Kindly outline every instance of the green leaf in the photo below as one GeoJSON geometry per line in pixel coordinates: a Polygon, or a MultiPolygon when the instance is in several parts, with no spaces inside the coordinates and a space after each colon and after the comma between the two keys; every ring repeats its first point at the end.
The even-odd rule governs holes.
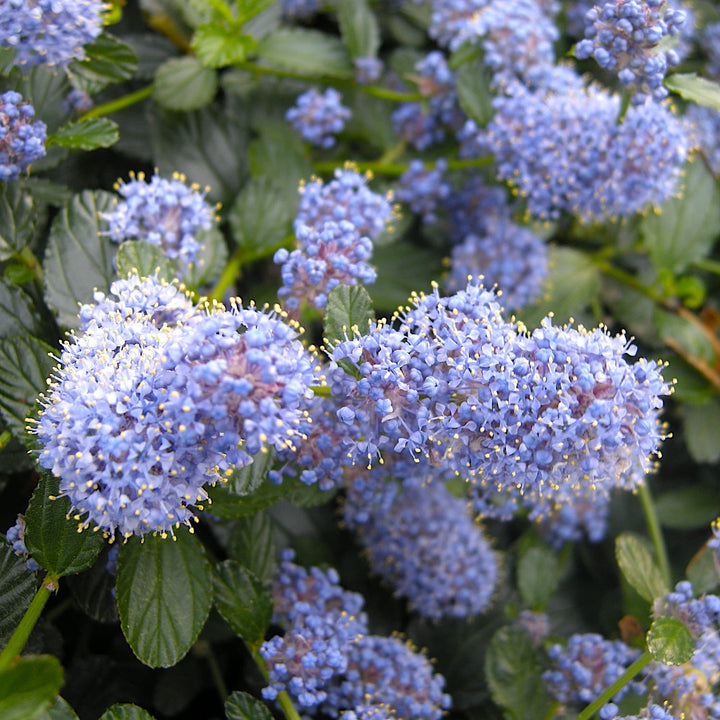
{"type": "Polygon", "coordinates": [[[108,85],[125,81],[132,78],[137,68],[137,56],[132,48],[111,35],[103,33],[92,43],[85,46],[86,59],[81,61],[74,61],[70,64],[69,69],[73,76],[85,82],[88,93],[93,94],[108,85]]]}
{"type": "MultiPolygon", "coordinates": [[[[653,317],[658,337],[663,341],[680,347],[690,356],[704,361],[711,365],[715,364],[716,358],[715,347],[706,334],[697,324],[675,313],[656,308],[653,317]]],[[[669,373],[667,377],[673,377],[669,373]]]]}
{"type": "Polygon", "coordinates": [[[5,282],[0,281],[0,338],[6,338],[18,335],[31,335],[40,334],[39,319],[38,314],[34,309],[30,297],[19,288],[11,286],[5,282]]]}
{"type": "Polygon", "coordinates": [[[51,707],[37,718],[37,720],[78,720],[78,717],[70,705],[61,697],[57,695],[51,707]]]}
{"type": "Polygon", "coordinates": [[[43,470],[37,487],[34,492],[25,515],[26,525],[26,545],[33,558],[50,573],[60,576],[69,575],[81,572],[92,565],[102,549],[104,540],[100,532],[94,532],[94,526],[90,526],[79,532],[78,516],[70,516],[71,510],[69,500],[65,497],[57,497],[59,492],[59,480],[43,470]]]}
{"type": "Polygon", "coordinates": [[[145,710],[133,704],[113,704],[98,720],[154,720],[154,717],[145,710]]]}
{"type": "Polygon", "coordinates": [[[254,259],[270,256],[285,240],[292,231],[292,223],[297,211],[297,197],[294,203],[288,201],[288,194],[284,192],[268,177],[253,179],[243,189],[229,213],[229,223],[236,243],[254,259]]]}
{"type": "Polygon", "coordinates": [[[665,527],[676,529],[685,529],[706,528],[720,513],[720,503],[717,491],[695,486],[680,488],[663,493],[655,501],[656,511],[661,524],[665,527]]]}
{"type": "Polygon", "coordinates": [[[675,618],[658,618],[652,624],[647,635],[647,646],[654,659],[666,665],[677,665],[682,664],[690,660],[695,650],[695,643],[692,636],[686,626],[679,620],[675,618]]]}
{"type": "Polygon", "coordinates": [[[663,579],[662,574],[655,562],[643,538],[629,533],[624,533],[616,538],[615,551],[617,562],[624,576],[632,587],[646,600],[650,602],[666,593],[668,589],[663,579]]]}
{"type": "Polygon", "coordinates": [[[0,410],[15,438],[22,441],[25,434],[25,418],[34,405],[38,396],[46,387],[46,379],[50,374],[54,366],[53,360],[49,357],[49,353],[53,353],[54,349],[36,338],[29,336],[19,336],[0,339],[0,410]]]}
{"type": "Polygon", "coordinates": [[[338,0],[337,5],[338,19],[342,36],[351,58],[368,57],[375,57],[380,47],[380,33],[377,20],[367,0],[338,0]]]}
{"type": "Polygon", "coordinates": [[[268,584],[274,579],[276,567],[276,549],[273,534],[273,524],[269,515],[263,512],[259,512],[253,516],[245,518],[240,518],[236,521],[232,530],[229,542],[229,553],[231,557],[250,571],[262,582],[268,584]]]}
{"type": "Polygon", "coordinates": [[[184,273],[183,282],[192,289],[198,289],[213,283],[222,273],[227,262],[228,254],[226,242],[224,237],[217,227],[212,227],[208,230],[199,232],[195,239],[201,246],[194,263],[184,273]]]}
{"type": "Polygon", "coordinates": [[[116,123],[106,118],[94,118],[66,124],[60,128],[48,138],[48,144],[74,149],[88,151],[111,146],[119,140],[119,131],[116,123]]]}
{"type": "Polygon", "coordinates": [[[682,196],[669,199],[663,204],[659,213],[648,213],[642,220],[640,230],[646,248],[655,267],[677,273],[685,269],[692,263],[705,257],[711,250],[720,231],[720,187],[704,162],[697,160],[685,166],[682,196]]]}
{"type": "Polygon", "coordinates": [[[78,304],[93,302],[93,293],[96,288],[106,293],[115,276],[113,260],[118,246],[101,233],[101,220],[98,213],[111,211],[118,197],[103,191],[84,191],[68,202],[55,218],[51,228],[49,241],[43,265],[47,303],[58,315],[59,324],[68,327],[78,327],[78,304]]]}
{"type": "Polygon", "coordinates": [[[236,27],[222,21],[214,21],[200,26],[196,29],[191,44],[202,64],[209,68],[219,68],[244,61],[249,53],[254,49],[257,43],[253,36],[241,34],[236,27]]]}
{"type": "Polygon", "coordinates": [[[60,207],[70,200],[73,194],[71,190],[64,185],[42,178],[32,177],[25,184],[30,191],[35,201],[44,205],[50,205],[56,207],[60,207]]]}
{"type": "Polygon", "coordinates": [[[25,248],[32,238],[35,230],[35,221],[36,215],[32,196],[20,182],[2,182],[0,186],[0,261],[7,260],[25,248]]]}
{"type": "Polygon", "coordinates": [[[694,591],[699,594],[707,593],[716,589],[720,583],[720,570],[715,555],[716,551],[705,545],[693,557],[689,563],[686,570],[688,580],[691,582],[694,591]]]}
{"type": "Polygon", "coordinates": [[[225,711],[227,720],[272,720],[272,716],[269,710],[261,701],[246,693],[239,691],[234,691],[227,699],[225,703],[225,711]]]}
{"type": "Polygon", "coordinates": [[[492,118],[494,114],[493,102],[493,95],[490,88],[490,78],[482,60],[476,60],[461,65],[457,72],[457,92],[460,105],[467,115],[477,123],[479,127],[484,127],[492,118]]]}
{"type": "Polygon", "coordinates": [[[350,78],[354,74],[345,47],[339,39],[316,30],[297,28],[282,28],[271,33],[261,40],[256,49],[257,55],[271,65],[280,68],[284,68],[301,75],[312,77],[323,77],[350,78]]]}
{"type": "Polygon", "coordinates": [[[546,693],[546,686],[542,679],[540,659],[529,635],[519,628],[504,626],[494,635],[489,645],[485,658],[485,675],[493,700],[507,711],[507,716],[513,720],[523,720],[545,717],[550,705],[550,700],[546,693]]]}
{"type": "Polygon", "coordinates": [[[0,672],[0,717],[4,720],[32,720],[49,708],[63,683],[63,670],[57,658],[48,655],[23,656],[0,672]]]}
{"type": "Polygon", "coordinates": [[[70,590],[75,601],[81,610],[94,620],[101,623],[116,623],[119,619],[114,591],[116,578],[107,569],[108,552],[102,552],[91,568],[79,575],[66,578],[65,584],[70,590]]]}
{"type": "Polygon", "coordinates": [[[117,600],[123,633],[136,656],[144,663],[152,667],[169,667],[178,662],[189,650],[201,631],[212,605],[212,575],[202,544],[183,526],[175,530],[175,540],[152,534],[145,535],[142,540],[134,535],[120,550],[116,587],[117,600]]]}
{"type": "Polygon", "coordinates": [[[671,91],[679,94],[683,99],[694,102],[700,105],[720,111],[720,85],[705,78],[700,77],[695,73],[688,73],[684,74],[676,73],[666,78],[665,85],[671,91]]]}
{"type": "Polygon", "coordinates": [[[118,277],[124,277],[135,272],[141,277],[153,276],[157,271],[160,278],[170,281],[178,275],[177,270],[172,262],[160,247],[144,240],[131,240],[121,244],[117,252],[116,263],[118,277]]]}
{"type": "Polygon", "coordinates": [[[518,589],[524,602],[533,609],[542,609],[556,590],[560,579],[560,567],[556,555],[548,548],[538,546],[528,548],[519,558],[517,570],[517,579],[518,589]]]}
{"type": "Polygon", "coordinates": [[[328,295],[324,318],[324,336],[326,344],[331,347],[356,333],[362,335],[367,333],[369,324],[375,319],[372,300],[363,286],[340,285],[332,289],[328,295]]]}
{"type": "Polygon", "coordinates": [[[683,410],[684,432],[683,437],[689,452],[695,462],[700,463],[716,463],[720,458],[720,445],[717,441],[717,429],[720,425],[720,401],[714,399],[702,404],[684,405],[683,410]]]}
{"type": "Polygon", "coordinates": [[[210,103],[213,99],[217,91],[218,84],[215,70],[205,67],[195,56],[185,56],[180,58],[172,58],[163,63],[158,69],[155,76],[154,97],[159,104],[170,110],[183,111],[196,110],[210,103]]]}
{"type": "Polygon", "coordinates": [[[17,52],[14,48],[2,47],[4,48],[0,48],[0,73],[4,73],[11,68],[17,52]]]}
{"type": "Polygon", "coordinates": [[[4,542],[0,544],[0,646],[4,646],[16,628],[30,604],[37,587],[37,581],[35,573],[27,569],[24,561],[16,555],[8,543],[4,542]]]}
{"type": "Polygon", "coordinates": [[[253,647],[258,647],[263,640],[272,618],[272,598],[269,591],[263,585],[248,569],[230,559],[217,566],[213,584],[217,609],[236,634],[253,647]]]}

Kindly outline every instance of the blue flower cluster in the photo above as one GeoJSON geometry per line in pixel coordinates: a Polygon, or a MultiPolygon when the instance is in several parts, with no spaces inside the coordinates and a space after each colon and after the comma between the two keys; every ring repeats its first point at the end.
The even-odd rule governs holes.
{"type": "Polygon", "coordinates": [[[282,0],[282,10],[284,18],[290,21],[303,21],[311,18],[320,8],[320,4],[318,0],[282,0]]]}
{"type": "Polygon", "coordinates": [[[594,57],[600,66],[617,74],[621,83],[634,91],[633,104],[644,104],[649,97],[662,101],[669,93],[663,84],[668,65],[678,64],[679,58],[674,50],[662,51],[659,46],[664,37],[679,35],[685,20],[685,12],[671,8],[665,0],[614,0],[592,8],[586,15],[585,39],[575,46],[575,54],[578,59],[594,57]]]}
{"type": "Polygon", "coordinates": [[[307,571],[293,563],[293,551],[285,551],[272,589],[275,611],[274,621],[285,627],[285,634],[264,642],[259,651],[269,669],[269,686],[262,691],[265,699],[275,699],[280,691],[286,691],[295,702],[311,716],[318,712],[348,720],[382,720],[387,717],[402,720],[438,720],[450,703],[449,696],[443,693],[444,679],[433,672],[427,659],[402,640],[368,635],[367,619],[362,610],[363,601],[360,595],[341,589],[335,570],[324,572],[315,567],[307,571]]]}
{"type": "Polygon", "coordinates": [[[314,87],[297,97],[296,104],[287,111],[286,118],[304,139],[314,145],[327,149],[333,147],[336,143],[336,135],[342,131],[351,116],[351,111],[341,103],[341,95],[333,88],[327,88],[322,94],[314,87]]]}
{"type": "Polygon", "coordinates": [[[145,240],[161,248],[169,258],[180,262],[183,271],[194,263],[202,246],[197,238],[199,233],[210,229],[215,219],[214,210],[204,199],[205,195],[196,184],[188,187],[185,176],[175,173],[170,180],[154,174],[148,182],[142,172],[129,181],[117,183],[116,188],[124,200],[116,203],[112,211],[100,215],[109,224],[106,233],[113,241],[121,243],[127,240],[145,240]]]}
{"type": "Polygon", "coordinates": [[[232,307],[196,305],[175,286],[133,276],[112,284],[110,297],[96,293],[96,304],[81,307],[81,331],[65,344],[56,373],[41,401],[43,408],[34,430],[42,446],[38,462],[60,478],[60,495],[68,497],[82,527],[94,522],[106,535],[141,535],[148,532],[171,533],[179,523],[189,524],[195,518],[191,507],[207,498],[204,486],[251,462],[251,456],[270,447],[293,447],[315,379],[314,360],[297,339],[297,330],[275,313],[233,303],[232,307]]]}
{"type": "Polygon", "coordinates": [[[619,708],[613,703],[609,703],[599,711],[599,717],[603,720],[683,720],[686,718],[696,716],[676,715],[666,706],[664,707],[650,702],[647,707],[642,709],[638,714],[630,716],[625,715],[621,717],[619,715],[619,708]]]}
{"type": "Polygon", "coordinates": [[[19,514],[14,525],[8,529],[5,537],[6,541],[10,544],[14,553],[25,561],[26,568],[33,572],[41,570],[41,566],[31,557],[25,544],[25,515],[19,514]]]}
{"type": "Polygon", "coordinates": [[[720,22],[712,22],[705,26],[700,36],[700,43],[707,56],[707,60],[705,66],[705,74],[709,77],[716,79],[720,79],[720,22]]]}
{"type": "MultiPolygon", "coordinates": [[[[396,593],[408,599],[410,607],[426,618],[469,617],[484,611],[489,604],[494,590],[498,571],[496,558],[481,530],[467,513],[466,502],[452,495],[441,481],[420,484],[417,480],[403,486],[379,478],[356,478],[348,491],[343,513],[346,526],[356,531],[361,542],[367,551],[372,569],[390,584],[396,593]]],[[[411,464],[409,474],[416,470],[411,464]]]]}
{"type": "Polygon", "coordinates": [[[585,537],[591,542],[596,543],[605,538],[610,508],[610,497],[580,494],[568,497],[564,503],[558,507],[554,502],[542,501],[533,503],[529,517],[535,524],[541,536],[554,548],[561,549],[565,544],[578,542],[585,537]]]}
{"type": "Polygon", "coordinates": [[[397,190],[397,199],[401,202],[408,204],[414,213],[421,215],[424,223],[433,223],[438,219],[436,213],[439,205],[447,200],[451,192],[450,184],[442,178],[447,169],[447,160],[439,159],[432,168],[427,168],[421,160],[413,160],[400,178],[397,190]]]}
{"type": "Polygon", "coordinates": [[[46,127],[42,121],[33,121],[35,113],[31,104],[23,100],[18,92],[8,91],[0,95],[0,181],[15,180],[31,163],[45,155],[46,127]]]}
{"type": "Polygon", "coordinates": [[[376,57],[367,56],[354,58],[353,62],[356,82],[363,84],[369,84],[378,80],[382,74],[383,68],[383,61],[376,57]]]}
{"type": "Polygon", "coordinates": [[[7,0],[0,5],[0,46],[16,50],[14,63],[21,66],[30,66],[40,64],[64,67],[73,59],[83,60],[85,56],[83,46],[95,40],[102,31],[104,5],[101,0],[7,0]]]}

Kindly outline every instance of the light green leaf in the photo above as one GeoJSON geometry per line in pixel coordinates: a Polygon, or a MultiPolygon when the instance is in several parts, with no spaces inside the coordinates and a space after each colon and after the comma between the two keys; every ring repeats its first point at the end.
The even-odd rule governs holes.
{"type": "Polygon", "coordinates": [[[720,231],[720,186],[703,161],[696,160],[685,166],[682,195],[668,200],[662,205],[660,213],[648,213],[642,220],[640,229],[644,244],[654,265],[658,270],[665,269],[675,273],[681,272],[693,262],[702,259],[710,252],[720,231]]]}
{"type": "Polygon", "coordinates": [[[175,539],[149,534],[140,539],[134,535],[120,550],[116,587],[118,607],[123,632],[132,650],[141,661],[152,667],[168,667],[174,665],[187,653],[202,629],[212,604],[212,577],[202,544],[183,526],[175,529],[175,539]]]}
{"type": "Polygon", "coordinates": [[[720,444],[718,440],[717,430],[720,425],[720,401],[714,399],[701,404],[688,404],[683,407],[684,432],[683,437],[687,447],[694,461],[698,463],[713,463],[720,459],[720,444]]]}
{"type": "Polygon", "coordinates": [[[492,103],[493,97],[490,87],[490,78],[482,60],[476,60],[461,65],[457,72],[457,89],[459,103],[467,115],[477,123],[479,127],[484,127],[492,119],[494,112],[492,103]]]}
{"type": "Polygon", "coordinates": [[[170,281],[178,276],[178,272],[174,264],[159,246],[144,240],[131,240],[121,244],[117,252],[116,263],[118,277],[124,277],[135,272],[141,277],[151,276],[158,272],[158,276],[162,279],[170,281]]]}
{"type": "Polygon", "coordinates": [[[49,708],[63,683],[63,670],[57,658],[47,655],[20,657],[9,666],[0,672],[0,717],[4,720],[33,720],[49,708]]]}
{"type": "Polygon", "coordinates": [[[70,705],[61,697],[57,695],[51,707],[37,718],[37,720],[78,720],[78,717],[70,705]]]}
{"type": "Polygon", "coordinates": [[[215,70],[205,67],[195,56],[186,56],[179,58],[172,58],[163,63],[158,69],[155,76],[154,97],[159,104],[168,109],[178,111],[196,110],[210,103],[216,94],[218,84],[215,70]]]}
{"type": "Polygon", "coordinates": [[[239,518],[235,523],[230,536],[229,545],[229,553],[231,557],[250,571],[263,583],[270,583],[274,577],[276,568],[276,550],[273,535],[273,524],[269,514],[260,512],[253,516],[245,518],[239,518]]]}
{"type": "Polygon", "coordinates": [[[227,699],[225,703],[225,711],[227,720],[272,720],[272,716],[267,707],[261,701],[246,693],[238,691],[234,691],[227,699]]]}
{"type": "Polygon", "coordinates": [[[342,36],[351,58],[368,57],[376,57],[380,44],[380,33],[377,20],[367,0],[337,0],[337,7],[338,19],[342,36]]]}
{"type": "Polygon", "coordinates": [[[26,545],[33,558],[50,573],[60,576],[75,574],[83,571],[92,565],[102,549],[103,539],[101,533],[95,531],[92,525],[78,533],[79,522],[76,516],[71,516],[70,501],[66,497],[58,498],[59,488],[59,479],[42,470],[38,485],[32,497],[25,515],[26,527],[26,545]]]}
{"type": "Polygon", "coordinates": [[[339,39],[316,30],[297,28],[282,28],[271,33],[261,40],[256,49],[257,55],[271,65],[280,68],[285,68],[293,72],[310,77],[328,77],[347,78],[352,77],[353,71],[345,48],[339,39]]]}
{"type": "Polygon", "coordinates": [[[687,578],[691,583],[694,591],[700,594],[707,593],[715,590],[720,584],[720,571],[716,557],[716,551],[705,544],[693,557],[686,568],[687,578]]]}
{"type": "Polygon", "coordinates": [[[43,265],[47,303],[58,315],[59,324],[68,327],[78,327],[78,304],[93,302],[93,293],[96,288],[106,293],[115,276],[113,261],[117,248],[106,236],[101,234],[101,220],[98,213],[110,211],[118,198],[114,194],[101,191],[84,191],[72,199],[55,218],[51,228],[49,241],[43,265]]]}
{"type": "Polygon", "coordinates": [[[30,603],[36,591],[37,581],[35,573],[28,570],[23,560],[15,554],[8,543],[2,542],[0,546],[0,646],[4,646],[22,618],[30,603]]]}
{"type": "Polygon", "coordinates": [[[372,299],[363,286],[340,285],[332,289],[328,295],[324,318],[324,338],[327,346],[333,348],[337,341],[341,342],[355,333],[366,334],[369,324],[375,317],[373,308],[372,299]]]}
{"type": "Polygon", "coordinates": [[[32,195],[19,182],[2,182],[0,186],[0,261],[8,259],[25,248],[34,236],[36,214],[32,195]]]}
{"type": "Polygon", "coordinates": [[[214,283],[224,270],[228,256],[227,244],[224,237],[217,227],[212,227],[208,230],[199,232],[196,238],[201,247],[194,262],[185,272],[183,276],[183,282],[192,289],[198,289],[214,283]]]}
{"type": "Polygon", "coordinates": [[[628,533],[624,533],[616,538],[615,549],[616,558],[621,571],[628,582],[645,600],[650,601],[666,593],[668,589],[663,579],[662,574],[645,542],[641,537],[628,533]]]}
{"type": "Polygon", "coordinates": [[[137,68],[137,57],[132,48],[111,35],[103,33],[92,43],[85,47],[86,59],[81,61],[73,61],[69,67],[71,73],[85,83],[88,91],[93,94],[108,85],[125,81],[132,78],[137,68]]]}
{"type": "Polygon", "coordinates": [[[236,27],[222,21],[215,21],[201,25],[196,29],[191,44],[202,64],[209,68],[220,68],[244,61],[249,53],[254,49],[257,43],[253,36],[241,34],[236,27]]]}
{"type": "Polygon", "coordinates": [[[700,77],[695,73],[676,73],[666,78],[665,85],[671,91],[677,93],[684,99],[720,111],[720,85],[705,78],[700,77]]]}
{"type": "Polygon", "coordinates": [[[229,559],[217,566],[213,584],[217,609],[236,634],[253,647],[258,647],[263,640],[272,618],[272,598],[270,593],[252,573],[240,564],[229,559]]]}
{"type": "Polygon", "coordinates": [[[143,709],[133,704],[113,704],[98,720],[154,720],[153,716],[143,709]]]}
{"type": "Polygon", "coordinates": [[[675,618],[658,618],[652,624],[647,635],[647,641],[648,649],[655,660],[667,665],[677,665],[682,664],[690,660],[695,650],[695,643],[692,636],[686,626],[679,620],[675,618]]]}
{"type": "Polygon", "coordinates": [[[517,577],[518,589],[524,602],[533,609],[538,610],[543,608],[557,588],[560,577],[560,569],[558,560],[555,554],[548,548],[538,546],[528,548],[519,558],[517,569],[517,577]]]}
{"type": "Polygon", "coordinates": [[[64,125],[48,138],[47,145],[57,145],[68,148],[88,151],[111,146],[119,140],[119,131],[116,123],[106,118],[94,118],[71,123],[64,125]]]}
{"type": "Polygon", "coordinates": [[[654,314],[655,327],[659,338],[668,343],[680,347],[690,356],[704,361],[712,366],[716,360],[715,347],[706,334],[697,324],[673,312],[656,308],[654,314]]]}

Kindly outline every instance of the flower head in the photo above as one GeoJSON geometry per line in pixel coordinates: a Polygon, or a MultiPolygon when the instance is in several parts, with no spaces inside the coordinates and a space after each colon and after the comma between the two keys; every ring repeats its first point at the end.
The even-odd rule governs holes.
{"type": "Polygon", "coordinates": [[[22,96],[18,92],[8,91],[0,95],[0,180],[15,180],[31,163],[45,155],[46,126],[43,122],[34,120],[35,111],[30,103],[22,100],[22,96]]]}
{"type": "Polygon", "coordinates": [[[341,104],[341,97],[337,90],[330,88],[321,93],[314,87],[297,97],[296,104],[287,111],[286,118],[307,142],[327,149],[334,146],[336,142],[335,135],[342,131],[346,123],[351,118],[351,111],[341,104]]]}

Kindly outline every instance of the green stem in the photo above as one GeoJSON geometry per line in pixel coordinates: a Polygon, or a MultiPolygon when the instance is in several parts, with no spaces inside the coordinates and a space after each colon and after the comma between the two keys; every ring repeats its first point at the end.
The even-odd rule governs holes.
{"type": "Polygon", "coordinates": [[[124,109],[140,102],[148,98],[152,95],[154,86],[150,85],[141,89],[95,107],[83,114],[79,119],[80,121],[92,118],[102,117],[124,109]]]}
{"type": "MultiPolygon", "coordinates": [[[[300,716],[294,707],[290,698],[286,691],[282,691],[277,696],[276,701],[280,706],[285,716],[286,720],[301,720],[300,716]]],[[[245,643],[248,649],[265,679],[268,680],[268,672],[263,659],[260,655],[257,648],[245,643]]]]}
{"type": "Polygon", "coordinates": [[[221,301],[227,291],[233,284],[240,275],[240,271],[245,258],[242,248],[237,248],[229,260],[221,276],[214,287],[209,294],[209,297],[221,301]]]}
{"type": "Polygon", "coordinates": [[[639,673],[642,669],[646,667],[653,658],[647,649],[637,660],[630,665],[622,676],[605,690],[596,700],[591,703],[577,716],[576,720],[588,720],[609,701],[639,673]]]}
{"type": "MultiPolygon", "coordinates": [[[[352,162],[354,166],[361,172],[369,171],[374,174],[397,177],[403,174],[408,168],[408,163],[390,163],[381,161],[352,162]]],[[[458,170],[482,167],[490,165],[494,162],[493,157],[486,157],[468,160],[447,160],[447,170],[458,170]]],[[[338,168],[342,168],[344,163],[330,161],[313,163],[313,171],[320,173],[330,173],[338,168]]],[[[426,169],[431,169],[436,166],[436,162],[429,162],[424,164],[426,169]]]]}
{"type": "Polygon", "coordinates": [[[638,494],[643,510],[648,528],[663,578],[668,589],[672,586],[672,578],[667,550],[664,540],[655,508],[647,482],[642,482],[639,487],[638,494]]]}
{"type": "Polygon", "coordinates": [[[48,574],[44,579],[24,615],[7,644],[0,654],[0,670],[4,669],[21,653],[51,594],[57,591],[58,577],[48,574]]]}
{"type": "Polygon", "coordinates": [[[10,430],[4,430],[0,435],[0,450],[4,449],[4,448],[10,441],[12,437],[10,430]]]}

